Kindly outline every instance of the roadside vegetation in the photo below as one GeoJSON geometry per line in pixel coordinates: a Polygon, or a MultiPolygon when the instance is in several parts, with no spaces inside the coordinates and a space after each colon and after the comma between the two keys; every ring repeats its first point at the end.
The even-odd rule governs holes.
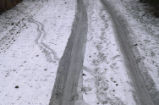
{"type": "Polygon", "coordinates": [[[7,10],[12,8],[20,2],[23,0],[0,0],[0,13],[1,13],[7,10]]]}
{"type": "Polygon", "coordinates": [[[159,0],[140,0],[140,2],[147,3],[149,6],[150,4],[151,9],[150,7],[150,12],[152,12],[154,16],[158,17],[159,19],[159,0]]]}

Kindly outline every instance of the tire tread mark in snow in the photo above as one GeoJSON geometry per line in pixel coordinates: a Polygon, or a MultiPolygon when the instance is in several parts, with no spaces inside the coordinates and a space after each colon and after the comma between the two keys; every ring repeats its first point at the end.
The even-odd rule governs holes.
{"type": "Polygon", "coordinates": [[[77,0],[77,4],[75,18],[74,23],[73,21],[72,31],[66,47],[64,53],[64,54],[60,61],[57,74],[56,79],[53,90],[49,105],[74,105],[76,100],[77,100],[78,96],[77,88],[81,70],[82,70],[83,61],[84,57],[85,45],[87,37],[88,25],[87,20],[87,16],[86,9],[84,5],[83,0],[77,0]]]}
{"type": "Polygon", "coordinates": [[[137,104],[138,105],[154,105],[154,104],[151,99],[145,86],[144,81],[139,68],[136,63],[136,59],[135,61],[134,56],[132,52],[134,52],[130,49],[129,45],[130,46],[129,42],[127,41],[129,41],[127,37],[127,36],[129,33],[129,31],[128,26],[126,22],[122,16],[121,14],[120,16],[118,12],[117,14],[117,12],[107,0],[101,0],[102,4],[103,3],[110,14],[112,18],[114,26],[115,32],[116,30],[117,38],[119,41],[121,47],[123,51],[125,59],[125,63],[126,63],[128,69],[129,69],[128,73],[129,71],[131,78],[132,79],[135,90],[136,91],[134,95],[136,95],[135,97],[137,104]]]}
{"type": "Polygon", "coordinates": [[[27,20],[30,20],[28,21],[37,25],[37,30],[39,34],[38,35],[37,39],[35,40],[36,44],[38,44],[41,49],[42,49],[45,54],[46,57],[49,62],[53,62],[56,63],[54,62],[59,61],[59,59],[56,53],[56,52],[43,42],[44,39],[46,35],[46,33],[44,29],[44,25],[41,23],[37,21],[31,17],[27,20]]]}

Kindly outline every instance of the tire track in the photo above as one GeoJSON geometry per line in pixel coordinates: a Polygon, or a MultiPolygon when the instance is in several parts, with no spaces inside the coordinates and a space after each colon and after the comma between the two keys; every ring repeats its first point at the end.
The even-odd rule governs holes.
{"type": "Polygon", "coordinates": [[[36,44],[40,47],[45,55],[48,62],[51,62],[56,63],[56,61],[59,61],[59,57],[57,56],[56,52],[43,42],[44,39],[46,35],[46,33],[44,29],[44,25],[41,23],[37,21],[31,17],[27,20],[29,20],[29,22],[34,23],[37,27],[38,36],[36,40],[35,39],[36,44]]]}
{"type": "Polygon", "coordinates": [[[78,100],[79,96],[77,91],[79,78],[81,73],[83,62],[84,57],[85,45],[87,38],[87,32],[88,28],[87,17],[86,9],[84,5],[83,0],[77,0],[77,4],[76,11],[75,19],[72,28],[72,32],[67,44],[64,54],[60,61],[56,79],[54,86],[53,92],[50,101],[49,105],[75,105],[75,101],[78,100]]]}
{"type": "Polygon", "coordinates": [[[125,58],[125,62],[129,71],[127,72],[129,73],[131,78],[133,82],[134,87],[136,91],[134,95],[135,95],[134,98],[135,98],[138,105],[154,105],[146,87],[144,83],[144,81],[142,75],[140,71],[140,69],[137,64],[135,58],[134,60],[134,55],[132,49],[130,49],[130,43],[128,42],[129,40],[127,36],[129,33],[128,24],[125,20],[123,16],[118,13],[113,7],[109,1],[105,0],[101,0],[101,1],[105,6],[105,7],[111,15],[114,26],[114,29],[116,33],[117,39],[119,42],[120,46],[123,51],[124,56],[125,58]]]}

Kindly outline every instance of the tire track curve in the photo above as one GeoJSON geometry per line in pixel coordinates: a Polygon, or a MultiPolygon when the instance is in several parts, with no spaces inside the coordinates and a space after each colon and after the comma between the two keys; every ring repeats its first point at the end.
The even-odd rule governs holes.
{"type": "Polygon", "coordinates": [[[37,27],[38,36],[36,40],[35,41],[37,45],[41,48],[46,57],[48,62],[51,62],[56,63],[54,62],[59,61],[59,57],[57,56],[56,52],[43,42],[44,39],[46,35],[46,33],[44,29],[44,25],[41,23],[37,21],[31,17],[28,19],[29,22],[34,23],[37,27]]]}
{"type": "Polygon", "coordinates": [[[121,48],[123,52],[123,54],[125,58],[125,62],[129,71],[127,72],[129,73],[131,78],[133,82],[134,87],[136,92],[135,91],[134,97],[138,105],[154,105],[153,101],[152,100],[144,83],[144,81],[142,75],[134,57],[133,51],[132,50],[130,46],[129,40],[127,36],[127,35],[131,33],[129,33],[130,29],[128,28],[128,24],[125,20],[124,17],[115,10],[112,5],[108,0],[101,0],[101,1],[105,6],[105,7],[108,11],[110,14],[112,18],[112,21],[114,25],[114,29],[116,33],[117,40],[119,40],[119,43],[121,48]]]}
{"type": "Polygon", "coordinates": [[[64,52],[63,56],[60,61],[57,74],[56,79],[53,90],[49,105],[75,105],[75,102],[78,98],[78,93],[77,91],[79,78],[81,73],[83,63],[85,47],[86,42],[87,38],[88,25],[87,21],[87,17],[86,8],[84,4],[83,0],[77,0],[77,4],[75,18],[74,23],[73,21],[72,31],[66,47],[64,52]]]}

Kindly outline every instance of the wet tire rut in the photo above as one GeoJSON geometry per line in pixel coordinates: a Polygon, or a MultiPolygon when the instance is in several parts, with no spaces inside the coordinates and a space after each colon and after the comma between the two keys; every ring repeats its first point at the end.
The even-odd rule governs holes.
{"type": "Polygon", "coordinates": [[[56,79],[53,90],[49,105],[75,105],[76,100],[78,100],[79,96],[77,91],[79,78],[81,73],[83,62],[84,57],[85,45],[87,37],[88,24],[87,21],[87,15],[85,6],[83,2],[83,0],[77,0],[77,4],[76,11],[75,19],[72,27],[72,31],[66,47],[63,55],[60,61],[57,73],[56,79]]]}
{"type": "Polygon", "coordinates": [[[134,57],[134,53],[133,52],[131,48],[130,50],[130,43],[128,42],[129,40],[127,36],[129,33],[130,35],[129,31],[130,31],[128,27],[128,23],[125,21],[124,17],[115,10],[109,1],[105,0],[101,0],[101,1],[105,6],[105,7],[108,11],[111,16],[113,24],[114,24],[114,29],[116,33],[117,40],[119,40],[119,43],[122,50],[122,52],[124,56],[126,65],[127,65],[128,71],[129,74],[133,82],[133,85],[135,89],[134,97],[138,105],[154,105],[154,104],[146,87],[141,73],[137,63],[134,57]]]}

